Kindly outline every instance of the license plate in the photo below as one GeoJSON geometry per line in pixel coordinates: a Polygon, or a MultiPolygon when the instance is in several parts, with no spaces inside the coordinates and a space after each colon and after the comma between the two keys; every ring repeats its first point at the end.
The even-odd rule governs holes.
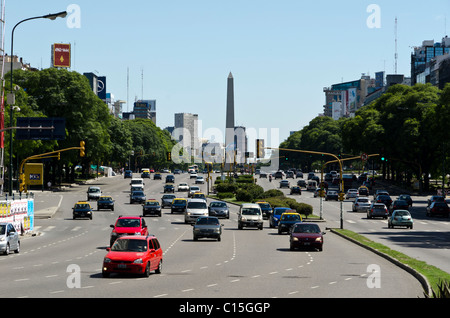
{"type": "Polygon", "coordinates": [[[120,269],[125,269],[127,267],[126,264],[118,264],[117,268],[118,267],[120,269]]]}
{"type": "Polygon", "coordinates": [[[310,242],[304,242],[304,245],[310,245],[310,242]]]}

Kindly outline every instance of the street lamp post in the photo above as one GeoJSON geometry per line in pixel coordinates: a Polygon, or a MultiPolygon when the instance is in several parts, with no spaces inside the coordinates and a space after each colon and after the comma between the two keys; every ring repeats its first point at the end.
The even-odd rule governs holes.
{"type": "MultiPolygon", "coordinates": [[[[65,18],[67,14],[66,10],[62,12],[40,16],[33,17],[25,19],[19,22],[13,27],[11,37],[11,45],[10,68],[10,96],[13,96],[13,55],[14,33],[15,30],[18,25],[24,22],[31,20],[43,18],[47,19],[54,20],[59,17],[65,18]]],[[[9,160],[10,158],[8,175],[9,179],[9,195],[12,196],[12,187],[13,183],[12,179],[13,177],[12,173],[13,167],[13,139],[12,135],[13,133],[11,129],[9,133],[10,135],[10,149],[9,160]]],[[[13,106],[14,102],[10,102],[9,101],[10,109],[10,127],[13,127],[13,106]]],[[[13,101],[14,101],[14,97],[12,97],[13,101]]]]}

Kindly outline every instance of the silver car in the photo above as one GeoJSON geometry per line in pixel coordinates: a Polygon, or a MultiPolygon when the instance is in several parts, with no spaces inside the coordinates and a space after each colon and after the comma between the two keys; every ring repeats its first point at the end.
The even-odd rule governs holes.
{"type": "Polygon", "coordinates": [[[20,247],[20,243],[19,234],[11,223],[0,223],[0,250],[3,254],[8,255],[12,249],[15,253],[19,253],[20,247]]]}
{"type": "Polygon", "coordinates": [[[354,212],[361,212],[359,211],[367,212],[371,205],[371,202],[369,198],[367,197],[358,197],[360,196],[356,197],[354,203],[353,201],[352,210],[354,212]]]}

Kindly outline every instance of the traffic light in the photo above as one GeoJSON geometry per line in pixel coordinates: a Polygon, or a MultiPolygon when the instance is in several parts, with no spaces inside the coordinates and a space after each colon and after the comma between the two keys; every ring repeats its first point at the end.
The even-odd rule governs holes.
{"type": "Polygon", "coordinates": [[[25,174],[21,173],[19,176],[19,192],[23,192],[24,191],[25,183],[25,174]]]}
{"type": "Polygon", "coordinates": [[[171,152],[167,152],[167,161],[171,161],[171,152]]]}
{"type": "Polygon", "coordinates": [[[344,201],[345,197],[345,193],[344,192],[340,192],[338,196],[339,201],[344,201]]]}
{"type": "Polygon", "coordinates": [[[256,148],[257,158],[264,158],[264,140],[262,139],[256,139],[256,148]]]}
{"type": "Polygon", "coordinates": [[[84,157],[85,155],[85,143],[84,141],[80,141],[80,157],[84,157]]]}
{"type": "Polygon", "coordinates": [[[57,155],[57,159],[60,160],[60,152],[58,152],[57,155]]]}

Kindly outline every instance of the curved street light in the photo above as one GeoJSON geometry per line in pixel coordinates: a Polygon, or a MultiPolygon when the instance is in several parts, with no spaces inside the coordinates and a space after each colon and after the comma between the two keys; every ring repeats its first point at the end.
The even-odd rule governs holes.
{"type": "MultiPolygon", "coordinates": [[[[31,20],[43,18],[47,19],[54,20],[59,17],[64,18],[68,15],[66,11],[62,11],[62,12],[40,16],[33,17],[25,19],[19,22],[13,27],[11,37],[11,45],[10,68],[10,93],[13,94],[13,52],[14,36],[14,32],[17,26],[22,23],[31,20]]],[[[12,180],[13,160],[12,156],[13,150],[13,134],[12,130],[9,132],[10,136],[10,152],[9,157],[10,159],[8,175],[9,179],[9,195],[12,196],[12,186],[13,182],[12,180]]],[[[12,102],[8,102],[10,105],[10,127],[13,127],[13,111],[14,97],[12,102]]]]}

